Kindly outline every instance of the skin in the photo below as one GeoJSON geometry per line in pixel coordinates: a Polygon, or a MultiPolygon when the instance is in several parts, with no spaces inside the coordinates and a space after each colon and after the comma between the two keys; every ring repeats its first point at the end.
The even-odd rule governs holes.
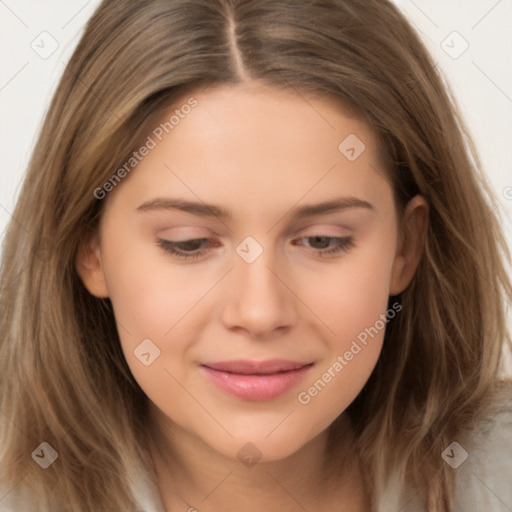
{"type": "Polygon", "coordinates": [[[359,335],[387,312],[389,296],[401,293],[409,284],[419,263],[428,217],[428,205],[419,195],[408,204],[403,220],[398,219],[391,188],[386,178],[376,138],[368,126],[331,101],[317,97],[304,98],[293,91],[278,91],[256,83],[210,88],[193,95],[199,103],[107,198],[98,234],[83,246],[77,268],[87,289],[95,296],[111,298],[124,354],[134,376],[151,401],[151,446],[163,501],[168,509],[188,510],[185,505],[200,510],[338,510],[341,502],[347,510],[368,510],[369,503],[357,457],[348,457],[352,434],[350,424],[342,414],[366,383],[379,357],[384,337],[384,328],[305,406],[296,397],[318,380],[359,335]],[[265,360],[274,358],[314,362],[310,375],[289,392],[271,400],[255,402],[228,395],[209,381],[200,370],[200,363],[238,359],[265,360]],[[172,209],[136,210],[144,202],[169,197],[217,204],[231,211],[232,219],[206,218],[172,209]],[[294,221],[291,209],[349,195],[371,203],[373,209],[351,208],[294,221]],[[157,245],[157,238],[173,241],[207,238],[217,243],[200,247],[207,251],[195,260],[180,260],[157,245]],[[326,457],[328,427],[341,414],[342,441],[338,456],[341,479],[334,478],[326,457]],[[314,236],[352,237],[353,245],[333,256],[321,256],[323,246],[315,243],[314,236]],[[355,161],[349,161],[337,147],[350,134],[355,134],[367,147],[355,161]],[[253,263],[246,263],[235,250],[248,235],[254,238],[264,251],[253,263]],[[160,355],[150,366],[143,365],[133,352],[148,337],[160,350],[160,355]],[[262,458],[249,469],[236,456],[246,442],[256,446],[262,458]]]}

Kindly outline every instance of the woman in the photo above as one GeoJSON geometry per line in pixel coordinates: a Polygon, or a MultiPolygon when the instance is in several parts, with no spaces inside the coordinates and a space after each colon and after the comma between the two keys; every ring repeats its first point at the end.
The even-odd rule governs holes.
{"type": "Polygon", "coordinates": [[[507,334],[503,300],[512,296],[503,261],[507,249],[490,201],[492,196],[453,103],[420,39],[394,5],[384,0],[316,2],[155,0],[102,3],[90,21],[55,93],[6,237],[1,278],[2,495],[1,506],[18,510],[340,510],[498,510],[496,503],[512,504],[504,472],[509,466],[510,386],[501,385],[499,372],[507,334]]]}

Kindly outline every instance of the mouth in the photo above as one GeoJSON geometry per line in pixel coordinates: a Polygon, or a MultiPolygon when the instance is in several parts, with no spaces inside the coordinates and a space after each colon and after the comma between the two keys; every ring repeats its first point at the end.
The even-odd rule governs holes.
{"type": "Polygon", "coordinates": [[[314,363],[308,362],[300,362],[275,359],[261,362],[244,360],[228,361],[202,364],[201,368],[209,380],[223,391],[247,401],[267,401],[282,395],[297,385],[309,372],[314,363]]]}

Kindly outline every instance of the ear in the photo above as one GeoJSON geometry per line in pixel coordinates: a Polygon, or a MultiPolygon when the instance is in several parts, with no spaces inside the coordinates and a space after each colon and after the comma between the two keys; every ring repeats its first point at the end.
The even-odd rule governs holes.
{"type": "Polygon", "coordinates": [[[404,212],[399,241],[392,270],[389,295],[396,295],[405,290],[412,280],[417,268],[423,251],[424,241],[428,225],[429,207],[425,199],[421,195],[417,195],[409,201],[404,212]]]}
{"type": "Polygon", "coordinates": [[[109,293],[102,265],[99,236],[97,232],[82,244],[78,252],[75,262],[75,267],[86,289],[93,295],[99,298],[107,298],[109,293]]]}

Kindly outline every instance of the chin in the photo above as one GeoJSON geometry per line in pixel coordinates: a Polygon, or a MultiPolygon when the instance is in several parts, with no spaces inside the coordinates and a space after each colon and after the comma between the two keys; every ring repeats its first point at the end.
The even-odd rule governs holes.
{"type": "Polygon", "coordinates": [[[283,426],[281,433],[274,432],[269,435],[268,429],[259,433],[254,432],[252,436],[246,434],[227,439],[226,437],[210,440],[204,439],[212,449],[233,460],[238,461],[250,468],[257,463],[268,463],[283,460],[299,451],[312,440],[304,434],[300,435],[283,426]]]}

